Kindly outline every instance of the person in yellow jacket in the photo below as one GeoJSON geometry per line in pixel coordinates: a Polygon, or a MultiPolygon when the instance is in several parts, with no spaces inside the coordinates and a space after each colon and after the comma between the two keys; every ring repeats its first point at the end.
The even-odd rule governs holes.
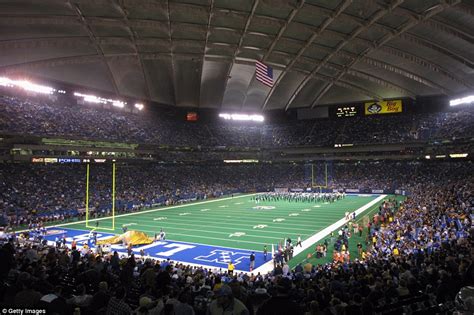
{"type": "Polygon", "coordinates": [[[234,272],[235,267],[232,261],[230,261],[228,265],[228,272],[229,276],[232,276],[233,274],[233,270],[234,272]]]}
{"type": "Polygon", "coordinates": [[[395,256],[399,256],[400,253],[398,248],[396,246],[393,250],[393,255],[395,256]]]}

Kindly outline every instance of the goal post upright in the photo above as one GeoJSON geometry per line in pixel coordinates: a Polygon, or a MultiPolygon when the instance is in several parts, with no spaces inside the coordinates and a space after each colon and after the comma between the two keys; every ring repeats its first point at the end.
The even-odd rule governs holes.
{"type": "Polygon", "coordinates": [[[87,163],[86,168],[86,199],[85,203],[86,219],[86,227],[88,226],[89,212],[89,181],[90,171],[90,167],[89,163],[87,163]]]}
{"type": "MultiPolygon", "coordinates": [[[[311,182],[312,188],[319,188],[321,193],[323,188],[328,188],[328,164],[326,161],[324,164],[324,169],[321,169],[321,170],[323,174],[320,174],[322,178],[323,183],[315,183],[315,178],[314,180],[315,174],[314,165],[312,162],[311,167],[311,182]]],[[[315,172],[317,173],[316,176],[318,176],[318,170],[315,172]]]]}
{"type": "Polygon", "coordinates": [[[115,162],[113,162],[112,167],[112,230],[116,229],[115,228],[115,194],[116,186],[116,166],[115,162]]]}
{"type": "MultiPolygon", "coordinates": [[[[114,231],[115,229],[115,201],[116,179],[116,164],[114,161],[112,164],[112,217],[111,215],[112,223],[112,228],[104,227],[100,227],[101,230],[105,230],[114,231]]],[[[93,229],[93,230],[97,229],[97,226],[91,226],[89,222],[89,197],[90,175],[90,165],[91,164],[87,163],[86,170],[86,200],[85,204],[86,216],[86,228],[93,229]]],[[[107,218],[103,218],[102,221],[107,218]]],[[[100,219],[95,219],[98,220],[100,219]]]]}

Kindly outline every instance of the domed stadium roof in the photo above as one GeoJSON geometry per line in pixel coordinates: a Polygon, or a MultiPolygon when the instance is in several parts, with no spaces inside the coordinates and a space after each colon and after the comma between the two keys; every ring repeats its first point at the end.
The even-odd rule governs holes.
{"type": "Polygon", "coordinates": [[[312,107],[324,104],[438,94],[453,96],[472,90],[474,85],[474,1],[444,0],[223,0],[66,0],[0,0],[0,75],[27,75],[55,80],[111,92],[119,95],[183,107],[216,108],[247,111],[312,107]],[[255,61],[260,61],[273,69],[273,87],[265,85],[255,78],[255,61]]]}

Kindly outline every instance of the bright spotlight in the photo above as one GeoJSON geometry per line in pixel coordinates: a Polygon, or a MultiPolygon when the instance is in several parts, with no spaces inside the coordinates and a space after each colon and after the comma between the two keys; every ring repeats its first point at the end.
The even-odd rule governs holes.
{"type": "Polygon", "coordinates": [[[264,121],[264,117],[261,115],[251,114],[253,115],[243,114],[236,114],[222,113],[218,115],[220,116],[219,117],[224,119],[227,120],[246,121],[251,121],[262,122],[264,121]]]}
{"type": "Polygon", "coordinates": [[[474,95],[472,95],[458,99],[450,100],[450,106],[455,106],[463,104],[470,104],[474,102],[474,95]]]}
{"type": "Polygon", "coordinates": [[[54,88],[46,86],[35,84],[30,82],[26,80],[14,80],[4,77],[0,77],[0,84],[1,86],[10,87],[18,87],[24,89],[24,90],[43,94],[52,94],[56,91],[54,88]]]}

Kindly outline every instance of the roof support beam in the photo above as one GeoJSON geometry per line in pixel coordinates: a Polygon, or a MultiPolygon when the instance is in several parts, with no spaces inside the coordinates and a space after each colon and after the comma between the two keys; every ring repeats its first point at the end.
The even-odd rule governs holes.
{"type": "Polygon", "coordinates": [[[128,13],[125,8],[124,10],[123,0],[117,0],[117,7],[122,14],[123,16],[123,20],[125,24],[129,30],[138,62],[140,67],[140,71],[143,77],[143,78],[145,85],[145,94],[148,99],[151,99],[150,86],[149,81],[146,74],[145,69],[144,63],[141,57],[137,44],[137,37],[134,31],[130,25],[128,17],[128,13]]]}
{"type": "MultiPolygon", "coordinates": [[[[357,70],[350,70],[347,74],[373,82],[381,86],[394,90],[407,96],[414,99],[416,95],[416,93],[405,88],[392,82],[386,80],[371,73],[367,73],[363,71],[357,70]]],[[[338,71],[342,71],[344,68],[343,66],[335,64],[329,62],[324,65],[325,69],[326,68],[338,71]]]]}
{"type": "Polygon", "coordinates": [[[166,5],[167,11],[168,33],[168,37],[170,45],[170,49],[169,53],[171,58],[171,69],[173,77],[173,89],[174,105],[177,105],[177,85],[176,81],[175,68],[173,50],[172,28],[171,21],[170,4],[170,0],[167,0],[166,5]]]}
{"type": "Polygon", "coordinates": [[[317,73],[321,68],[347,44],[354,39],[360,34],[365,31],[375,23],[382,18],[391,12],[396,7],[403,3],[403,0],[397,0],[388,7],[384,9],[378,11],[373,14],[366,23],[361,25],[352,32],[348,37],[348,38],[339,43],[333,51],[327,55],[323,60],[311,73],[311,75],[306,76],[300,83],[287,102],[285,107],[285,111],[288,110],[295,98],[311,79],[313,74],[317,73]]]}
{"type": "MultiPolygon", "coordinates": [[[[13,48],[32,49],[45,46],[58,48],[70,46],[75,47],[84,46],[90,44],[90,40],[89,36],[75,36],[73,37],[50,37],[30,38],[6,40],[0,41],[0,49],[9,49],[13,48]]],[[[386,45],[379,48],[379,51],[401,58],[438,73],[443,76],[455,82],[468,88],[474,88],[474,85],[464,80],[451,71],[436,64],[429,60],[402,50],[393,46],[386,45]]],[[[128,37],[105,36],[98,38],[100,44],[132,45],[133,44],[128,37]]],[[[169,38],[153,38],[147,37],[145,38],[136,39],[135,43],[145,45],[154,45],[161,42],[169,43],[169,38]]],[[[326,53],[332,53],[334,49],[313,42],[312,48],[320,50],[326,53]]],[[[342,49],[336,53],[336,54],[352,60],[358,55],[342,49]]],[[[208,42],[204,45],[227,45],[230,47],[236,47],[238,46],[225,43],[215,42],[208,42]]],[[[321,61],[303,55],[300,59],[306,59],[311,62],[319,63],[321,61]]],[[[285,55],[286,57],[293,58],[294,54],[278,51],[274,51],[275,53],[285,55]]],[[[332,31],[332,35],[344,38],[348,38],[343,33],[332,31]]],[[[372,42],[358,38],[357,37],[356,40],[366,45],[371,46],[372,42]]],[[[299,44],[304,41],[294,39],[284,38],[290,40],[299,44]]],[[[263,50],[263,48],[253,47],[245,47],[244,45],[243,49],[259,49],[263,50]]],[[[190,41],[203,42],[200,39],[188,39],[184,41],[190,41]]],[[[379,61],[369,57],[365,57],[363,61],[367,60],[379,61]]],[[[401,74],[402,68],[398,68],[397,73],[401,74]]],[[[407,74],[406,77],[413,78],[412,74],[407,74]]],[[[418,74],[416,75],[423,79],[428,79],[418,74]]],[[[373,61],[373,65],[377,66],[380,64],[373,61]]],[[[108,54],[105,56],[112,56],[112,54],[108,54]]],[[[268,34],[264,36],[270,37],[268,34]]],[[[385,70],[388,70],[385,66],[385,70]]],[[[233,29],[228,29],[234,31],[233,29]]]]}
{"type": "MultiPolygon", "coordinates": [[[[21,16],[6,14],[0,14],[0,24],[7,24],[11,25],[20,24],[52,24],[57,25],[74,24],[78,24],[78,21],[70,18],[72,16],[64,15],[37,15],[25,14],[21,16]]],[[[462,40],[468,41],[472,43],[473,39],[472,35],[455,26],[446,23],[438,19],[428,21],[427,24],[441,31],[456,37],[462,40]]],[[[86,17],[90,24],[117,26],[121,26],[120,22],[117,18],[109,17],[86,17]]],[[[166,21],[132,19],[129,23],[138,23],[143,27],[162,24],[166,24],[166,21]]],[[[340,17],[354,22],[359,25],[365,25],[365,20],[359,17],[351,15],[347,13],[342,13],[340,17]]],[[[334,12],[332,10],[309,3],[311,9],[325,15],[330,15],[334,12]]],[[[398,6],[395,10],[401,13],[405,16],[417,19],[419,15],[406,9],[398,6]]],[[[285,20],[261,14],[255,14],[255,18],[260,18],[286,23],[285,20]]],[[[231,12],[235,14],[247,15],[247,12],[233,9],[218,9],[217,7],[216,12],[231,12]]],[[[474,15],[471,8],[461,3],[457,8],[468,14],[474,15]]],[[[202,5],[189,3],[180,3],[179,5],[197,8],[202,8],[202,5]]],[[[385,29],[388,26],[375,22],[374,26],[385,29]]]]}
{"type": "MultiPolygon", "coordinates": [[[[398,74],[422,84],[432,88],[438,89],[442,91],[444,90],[444,87],[434,82],[427,78],[394,65],[385,62],[380,60],[368,57],[365,57],[360,60],[363,62],[381,69],[392,72],[398,74]]],[[[347,51],[341,50],[336,54],[351,60],[357,59],[358,55],[347,51]]],[[[324,50],[331,54],[332,50],[328,49],[324,50]]],[[[344,70],[344,66],[340,66],[340,69],[344,70]]],[[[318,63],[321,61],[315,61],[318,63]]]]}
{"type": "Polygon", "coordinates": [[[254,0],[254,2],[251,10],[249,14],[248,15],[245,26],[241,34],[238,45],[234,52],[232,59],[227,72],[227,75],[224,80],[225,80],[224,87],[224,91],[222,94],[221,106],[222,108],[224,98],[231,72],[238,54],[240,51],[241,46],[243,42],[244,38],[253,17],[255,13],[257,7],[259,3],[259,0],[254,0]]]}
{"type": "Polygon", "coordinates": [[[339,73],[333,82],[329,83],[314,99],[311,106],[313,108],[317,103],[321,99],[334,83],[341,79],[352,67],[369,53],[374,50],[382,46],[389,41],[398,36],[399,36],[418,24],[424,21],[429,19],[435,15],[441,12],[447,8],[456,4],[460,2],[460,0],[455,0],[450,3],[443,2],[439,5],[434,7],[434,9],[429,9],[424,13],[420,19],[416,20],[411,20],[406,23],[400,27],[396,32],[390,33],[385,36],[378,41],[372,48],[368,48],[362,52],[359,56],[347,65],[344,70],[339,73]]]}
{"type": "MultiPolygon", "coordinates": [[[[455,82],[468,88],[473,88],[474,86],[466,81],[462,79],[452,72],[422,57],[414,55],[405,51],[399,49],[391,46],[385,45],[379,49],[384,52],[401,58],[410,61],[419,65],[427,68],[442,75],[455,82]]],[[[372,58],[366,57],[368,59],[372,58]]]]}
{"type": "Polygon", "coordinates": [[[202,75],[203,75],[205,59],[207,47],[208,44],[211,27],[211,23],[214,13],[213,14],[214,8],[214,0],[210,0],[209,9],[209,14],[206,32],[205,43],[204,45],[203,56],[201,64],[199,76],[200,80],[199,98],[198,103],[198,107],[202,106],[201,105],[201,100],[202,80],[202,75]]]}
{"type": "MultiPolygon", "coordinates": [[[[341,80],[336,82],[333,77],[328,76],[318,73],[313,76],[325,82],[329,81],[336,85],[346,88],[351,89],[369,97],[372,99],[382,99],[382,97],[372,91],[370,91],[361,86],[358,85],[352,82],[344,81],[346,80],[341,80]]],[[[324,92],[325,87],[321,88],[324,92]]]]}
{"type": "Polygon", "coordinates": [[[88,34],[92,43],[93,43],[99,56],[100,56],[108,71],[107,72],[110,80],[113,86],[114,91],[117,96],[120,95],[119,89],[110,66],[99,43],[98,39],[93,32],[87,21],[84,16],[84,15],[77,4],[73,4],[68,0],[68,5],[74,10],[82,23],[82,25],[88,34]]]}
{"type": "Polygon", "coordinates": [[[307,40],[306,44],[299,50],[297,54],[286,67],[284,71],[280,75],[270,90],[265,99],[261,109],[263,111],[267,105],[269,100],[277,87],[283,78],[293,66],[301,55],[303,54],[305,50],[311,46],[313,42],[321,33],[325,31],[328,26],[352,3],[352,0],[343,0],[331,15],[326,19],[324,21],[313,33],[311,37],[307,40]]]}
{"type": "MultiPolygon", "coordinates": [[[[287,28],[299,11],[304,5],[305,4],[305,0],[301,0],[298,4],[290,13],[288,17],[283,25],[280,29],[277,35],[273,40],[270,46],[267,51],[264,55],[262,59],[262,62],[266,62],[268,58],[271,54],[273,50],[278,42],[282,37],[287,28]]],[[[250,81],[247,87],[243,102],[242,103],[241,108],[245,105],[248,94],[248,91],[250,86],[255,79],[255,72],[254,72],[250,81]]]]}
{"type": "MultiPolygon", "coordinates": [[[[395,56],[403,58],[427,68],[433,71],[437,72],[451,80],[470,88],[473,88],[472,84],[465,81],[449,70],[448,70],[433,62],[406,51],[403,51],[393,46],[385,45],[377,49],[379,50],[395,56]]],[[[400,36],[417,44],[430,48],[429,43],[425,42],[420,42],[420,39],[414,35],[404,34],[400,36]]],[[[357,58],[357,54],[352,53],[345,50],[341,50],[336,53],[351,59],[357,58]]],[[[318,44],[313,44],[313,48],[319,49],[327,53],[331,53],[335,50],[330,47],[326,47],[318,44]]],[[[357,37],[355,40],[369,47],[373,47],[374,43],[370,41],[357,37]]],[[[330,31],[332,36],[339,37],[344,40],[348,38],[348,35],[335,31],[330,31]]],[[[469,60],[457,54],[452,57],[460,62],[460,63],[465,64],[469,60]]],[[[445,49],[447,48],[442,48],[446,53],[455,54],[450,50],[445,49]]],[[[369,57],[365,57],[364,60],[376,60],[369,57]]],[[[395,32],[396,30],[390,28],[390,32],[395,32]]],[[[404,69],[398,68],[402,70],[404,69]]]]}

